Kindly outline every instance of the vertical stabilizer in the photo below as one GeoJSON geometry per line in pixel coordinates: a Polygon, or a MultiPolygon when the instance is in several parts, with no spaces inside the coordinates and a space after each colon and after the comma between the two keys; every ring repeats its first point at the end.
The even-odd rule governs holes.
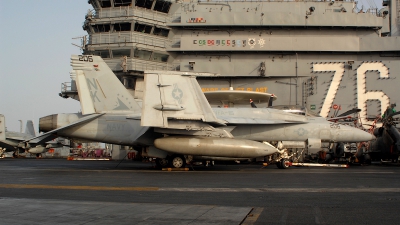
{"type": "Polygon", "coordinates": [[[191,121],[199,121],[209,123],[223,124],[224,123],[217,119],[202,91],[197,81],[195,76],[190,76],[183,73],[177,73],[165,71],[145,71],[145,82],[144,95],[142,107],[141,125],[146,126],[161,127],[168,128],[168,119],[191,121]]]}
{"type": "Polygon", "coordinates": [[[5,140],[6,138],[5,134],[6,130],[5,119],[4,115],[0,114],[0,140],[5,140]]]}
{"type": "Polygon", "coordinates": [[[76,78],[76,82],[78,93],[79,99],[81,106],[82,115],[92,114],[96,112],[94,107],[93,100],[91,96],[91,93],[88,87],[86,79],[82,70],[78,70],[76,71],[75,72],[76,78]]]}
{"type": "Polygon", "coordinates": [[[28,120],[26,124],[25,133],[25,134],[29,135],[33,137],[36,136],[32,120],[28,120]]]}
{"type": "Polygon", "coordinates": [[[71,65],[77,74],[77,88],[81,103],[83,114],[99,113],[103,112],[116,113],[120,112],[135,113],[140,113],[141,109],[139,105],[128,91],[100,56],[82,55],[73,55],[71,58],[71,65]]]}

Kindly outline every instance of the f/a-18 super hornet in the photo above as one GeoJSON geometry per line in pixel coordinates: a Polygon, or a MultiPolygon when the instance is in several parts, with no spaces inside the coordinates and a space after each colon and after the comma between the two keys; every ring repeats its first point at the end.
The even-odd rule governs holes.
{"type": "Polygon", "coordinates": [[[356,142],[372,140],[373,136],[361,130],[346,126],[339,126],[322,118],[314,118],[293,114],[270,108],[211,108],[193,73],[166,71],[146,71],[144,77],[144,97],[141,105],[131,95],[99,56],[76,56],[71,57],[71,64],[76,75],[76,81],[82,113],[70,114],[56,114],[41,118],[39,123],[40,131],[48,132],[38,138],[43,138],[47,135],[54,134],[66,137],[132,146],[140,151],[143,156],[158,158],[157,162],[163,166],[182,167],[188,162],[199,158],[203,160],[220,158],[229,159],[237,159],[263,157],[277,153],[284,156],[284,144],[290,145],[291,141],[303,143],[309,151],[320,151],[323,143],[336,141],[349,142],[356,142]],[[274,140],[280,143],[279,148],[271,144],[274,140]]]}
{"type": "MultiPolygon", "coordinates": [[[[1,156],[5,152],[13,152],[14,158],[18,153],[22,153],[25,151],[34,154],[38,156],[42,153],[46,152],[51,148],[55,148],[60,146],[60,144],[56,142],[48,142],[48,139],[40,141],[28,141],[36,136],[32,120],[28,120],[26,124],[25,133],[15,132],[6,130],[5,119],[4,115],[0,114],[0,147],[3,149],[0,153],[1,156]]],[[[53,136],[48,136],[52,139],[56,138],[53,136]]]]}

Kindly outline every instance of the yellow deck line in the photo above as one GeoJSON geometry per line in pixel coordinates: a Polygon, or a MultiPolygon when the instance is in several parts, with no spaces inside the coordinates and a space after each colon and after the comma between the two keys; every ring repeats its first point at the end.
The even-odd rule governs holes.
{"type": "Polygon", "coordinates": [[[251,211],[244,220],[245,221],[242,221],[241,225],[252,225],[257,222],[258,219],[264,209],[265,208],[253,208],[251,211]]]}

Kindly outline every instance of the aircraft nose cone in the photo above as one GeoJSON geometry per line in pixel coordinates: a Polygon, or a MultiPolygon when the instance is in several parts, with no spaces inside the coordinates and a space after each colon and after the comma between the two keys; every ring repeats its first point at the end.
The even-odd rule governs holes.
{"type": "Polygon", "coordinates": [[[357,142],[368,141],[374,140],[376,137],[374,135],[360,129],[355,128],[354,135],[354,140],[355,138],[357,142]]]}
{"type": "Polygon", "coordinates": [[[338,135],[336,140],[346,142],[359,142],[370,141],[375,139],[375,136],[369,133],[358,128],[347,126],[340,126],[342,127],[338,130],[338,135]]]}

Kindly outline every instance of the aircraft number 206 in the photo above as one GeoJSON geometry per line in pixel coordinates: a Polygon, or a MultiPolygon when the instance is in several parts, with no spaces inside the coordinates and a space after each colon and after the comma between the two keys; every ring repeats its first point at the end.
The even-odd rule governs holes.
{"type": "Polygon", "coordinates": [[[79,61],[92,62],[93,62],[93,60],[92,56],[80,55],[79,56],[79,61]]]}

